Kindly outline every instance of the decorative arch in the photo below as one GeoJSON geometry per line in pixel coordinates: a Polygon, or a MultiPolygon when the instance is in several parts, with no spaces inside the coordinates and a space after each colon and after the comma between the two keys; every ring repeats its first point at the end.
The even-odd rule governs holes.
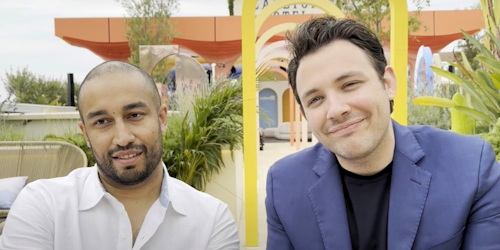
{"type": "Polygon", "coordinates": [[[284,79],[288,79],[288,77],[287,73],[280,69],[272,68],[267,72],[274,72],[280,74],[286,78],[284,79]]]}
{"type": "MultiPolygon", "coordinates": [[[[277,52],[279,53],[274,53],[268,54],[264,56],[259,56],[259,58],[257,60],[256,66],[262,65],[264,63],[271,60],[280,58],[285,60],[288,61],[289,54],[285,52],[277,52]]],[[[286,67],[284,68],[289,68],[287,67],[286,67]]]]}
{"type": "Polygon", "coordinates": [[[275,60],[267,60],[269,61],[265,61],[263,65],[265,68],[273,66],[278,66],[282,67],[286,69],[288,69],[288,64],[284,62],[282,62],[275,60]]]}
{"type": "Polygon", "coordinates": [[[160,62],[173,55],[177,55],[179,52],[179,47],[176,45],[140,45],[139,48],[139,67],[147,72],[151,75],[154,69],[160,62]]]}
{"type": "MultiPolygon", "coordinates": [[[[269,29],[260,36],[255,45],[255,52],[256,57],[257,57],[261,49],[266,42],[275,35],[284,32],[288,30],[294,30],[297,25],[297,23],[293,23],[289,22],[290,23],[283,23],[275,26],[269,29]]],[[[264,8],[267,9],[267,8],[268,7],[264,8]]]]}
{"type": "Polygon", "coordinates": [[[275,51],[275,50],[280,48],[284,48],[286,47],[286,43],[284,40],[280,40],[269,44],[261,49],[259,54],[258,55],[259,59],[260,58],[264,56],[265,56],[271,52],[275,51]]]}
{"type": "MultiPolygon", "coordinates": [[[[302,120],[302,116],[300,115],[297,117],[295,110],[295,100],[293,97],[293,92],[291,88],[288,88],[283,92],[282,97],[282,121],[285,122],[290,122],[290,117],[294,117],[294,121],[302,120]]],[[[293,137],[293,134],[291,134],[291,137],[293,137]]]]}
{"type": "Polygon", "coordinates": [[[260,128],[277,127],[279,119],[278,114],[278,101],[279,99],[276,91],[270,88],[265,88],[259,91],[259,107],[263,110],[265,115],[270,119],[269,124],[263,117],[259,117],[259,124],[260,128]]]}

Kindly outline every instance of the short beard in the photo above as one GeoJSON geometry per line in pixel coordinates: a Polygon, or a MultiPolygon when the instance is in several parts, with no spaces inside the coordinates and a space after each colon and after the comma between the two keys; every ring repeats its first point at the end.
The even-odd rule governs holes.
{"type": "Polygon", "coordinates": [[[101,155],[101,157],[95,157],[99,154],[92,149],[94,161],[97,163],[97,166],[104,177],[120,185],[126,186],[130,186],[138,184],[146,180],[153,174],[161,160],[163,152],[161,132],[160,132],[155,144],[150,153],[144,144],[135,144],[131,143],[126,146],[118,146],[114,149],[109,151],[105,154],[101,155]],[[145,167],[142,171],[138,170],[130,170],[120,175],[115,167],[113,167],[113,154],[119,151],[128,150],[141,150],[145,160],[145,167]]]}

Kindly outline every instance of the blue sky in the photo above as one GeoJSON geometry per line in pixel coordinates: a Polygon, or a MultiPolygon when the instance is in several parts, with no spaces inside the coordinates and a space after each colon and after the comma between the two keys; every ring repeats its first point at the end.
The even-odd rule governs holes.
{"type": "MultiPolygon", "coordinates": [[[[69,45],[54,35],[54,18],[75,17],[122,17],[126,14],[119,2],[112,0],[0,0],[0,79],[4,78],[6,71],[21,69],[27,66],[32,72],[49,77],[65,78],[67,73],[73,73],[76,81],[81,81],[88,71],[104,60],[85,49],[69,45]]],[[[173,16],[228,16],[227,0],[180,0],[179,10],[173,16]]],[[[449,10],[462,9],[472,5],[479,0],[431,0],[430,6],[424,10],[449,10]]],[[[0,80],[0,100],[4,99],[6,95],[4,88],[3,81],[0,80]]],[[[409,1],[409,8],[412,8],[411,1],[409,1]]]]}

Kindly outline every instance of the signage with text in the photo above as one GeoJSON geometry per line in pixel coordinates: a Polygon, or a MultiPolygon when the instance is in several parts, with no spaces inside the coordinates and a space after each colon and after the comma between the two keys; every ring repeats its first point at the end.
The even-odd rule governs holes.
{"type": "MultiPolygon", "coordinates": [[[[323,14],[324,11],[311,5],[303,4],[296,4],[287,6],[273,13],[273,15],[292,15],[313,14],[323,14]]],[[[276,0],[257,0],[257,3],[255,7],[255,14],[258,14],[271,3],[276,0]]],[[[241,16],[243,0],[234,0],[234,16],[241,16]]]]}

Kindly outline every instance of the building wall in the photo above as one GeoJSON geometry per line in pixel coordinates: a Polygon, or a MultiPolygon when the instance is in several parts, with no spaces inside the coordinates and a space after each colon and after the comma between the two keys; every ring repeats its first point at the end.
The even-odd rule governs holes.
{"type": "MultiPolygon", "coordinates": [[[[259,92],[265,89],[272,89],[277,95],[278,101],[277,99],[278,109],[278,121],[275,127],[280,124],[284,122],[290,122],[289,115],[289,86],[288,81],[266,81],[264,82],[259,82],[260,88],[259,92]]],[[[297,120],[298,117],[295,116],[294,120],[297,120]]],[[[295,102],[294,105],[295,107],[295,102]]]]}

